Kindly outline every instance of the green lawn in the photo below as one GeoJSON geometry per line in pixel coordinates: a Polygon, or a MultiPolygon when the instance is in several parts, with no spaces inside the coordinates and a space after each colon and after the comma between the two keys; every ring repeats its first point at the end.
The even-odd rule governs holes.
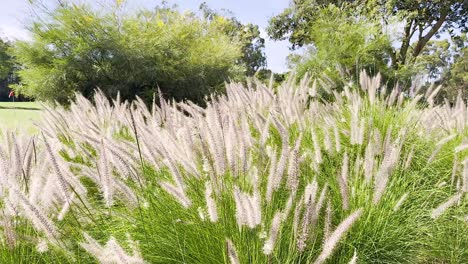
{"type": "Polygon", "coordinates": [[[0,130],[5,128],[10,129],[15,129],[24,130],[30,133],[34,133],[35,129],[32,123],[36,120],[39,119],[41,106],[35,102],[0,102],[0,130]]]}

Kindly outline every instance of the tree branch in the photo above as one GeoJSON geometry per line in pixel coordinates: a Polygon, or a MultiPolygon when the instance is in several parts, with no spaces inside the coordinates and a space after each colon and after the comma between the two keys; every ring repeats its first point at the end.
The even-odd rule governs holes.
{"type": "Polygon", "coordinates": [[[429,40],[436,34],[441,27],[445,21],[449,12],[449,10],[447,9],[443,9],[445,10],[442,10],[439,18],[437,21],[427,34],[422,37],[421,38],[422,32],[420,32],[420,36],[418,41],[413,51],[413,55],[412,60],[414,61],[415,59],[421,52],[426,45],[429,40]]]}

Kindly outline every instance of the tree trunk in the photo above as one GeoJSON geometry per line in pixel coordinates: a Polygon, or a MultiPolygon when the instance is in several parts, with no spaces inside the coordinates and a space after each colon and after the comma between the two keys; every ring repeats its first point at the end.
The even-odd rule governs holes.
{"type": "Polygon", "coordinates": [[[407,23],[404,30],[404,39],[402,40],[402,44],[400,49],[400,53],[397,59],[398,64],[403,65],[406,63],[407,52],[410,45],[410,41],[412,36],[411,29],[411,28],[413,25],[414,20],[411,20],[407,22],[407,23]]]}

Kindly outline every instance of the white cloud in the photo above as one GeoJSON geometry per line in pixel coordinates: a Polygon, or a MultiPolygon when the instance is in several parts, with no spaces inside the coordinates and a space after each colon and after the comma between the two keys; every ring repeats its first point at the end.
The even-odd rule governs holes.
{"type": "Polygon", "coordinates": [[[0,25],[0,36],[9,40],[23,40],[30,41],[33,39],[32,38],[29,32],[25,29],[16,26],[4,25],[0,25]]]}

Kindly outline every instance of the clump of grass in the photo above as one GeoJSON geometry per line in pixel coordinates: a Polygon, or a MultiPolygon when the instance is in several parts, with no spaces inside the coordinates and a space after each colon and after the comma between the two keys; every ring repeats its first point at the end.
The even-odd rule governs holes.
{"type": "Polygon", "coordinates": [[[468,107],[460,98],[454,106],[432,104],[433,93],[406,98],[396,90],[387,94],[379,79],[361,74],[361,88],[347,87],[340,93],[335,91],[324,100],[319,95],[331,90],[305,78],[298,86],[289,81],[276,90],[258,83],[254,88],[228,84],[226,95],[211,98],[205,109],[188,102],[178,103],[161,100],[148,109],[140,100],[133,103],[107,100],[98,90],[92,103],[79,94],[69,108],[45,108],[44,119],[38,126],[41,136],[27,137],[5,133],[6,144],[0,147],[0,176],[3,242],[6,247],[1,252],[3,259],[14,259],[24,248],[40,262],[52,259],[63,262],[81,260],[104,263],[273,263],[354,263],[359,262],[386,263],[462,262],[468,255],[466,232],[459,231],[467,229],[468,199],[468,107]]]}

